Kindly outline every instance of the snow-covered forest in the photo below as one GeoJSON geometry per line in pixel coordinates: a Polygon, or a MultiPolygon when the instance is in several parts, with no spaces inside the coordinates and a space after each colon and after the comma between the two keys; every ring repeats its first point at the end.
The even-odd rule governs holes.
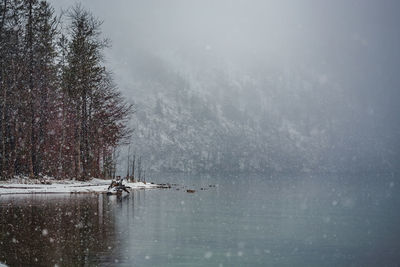
{"type": "MultiPolygon", "coordinates": [[[[134,130],[130,151],[142,156],[147,169],[154,172],[232,173],[237,174],[260,173],[266,174],[277,173],[366,173],[397,172],[399,159],[399,78],[399,55],[395,52],[400,43],[399,32],[393,23],[397,15],[392,12],[400,8],[395,0],[382,3],[374,1],[281,1],[185,1],[173,0],[166,2],[155,1],[135,1],[122,8],[103,1],[101,5],[86,3],[101,16],[106,18],[104,29],[115,42],[108,56],[121,89],[137,109],[132,124],[134,130]]],[[[122,164],[126,164],[126,157],[121,153],[122,164]]]]}
{"type": "Polygon", "coordinates": [[[34,177],[45,175],[61,178],[75,177],[84,180],[90,177],[109,177],[114,168],[113,153],[115,148],[129,133],[126,123],[132,111],[131,106],[125,102],[113,81],[112,74],[105,68],[102,52],[109,42],[101,36],[101,21],[77,4],[61,15],[57,15],[51,5],[47,1],[27,0],[2,0],[0,4],[0,115],[1,126],[0,139],[0,178],[4,179],[19,175],[34,177]]]}
{"type": "Polygon", "coordinates": [[[196,64],[181,55],[133,55],[126,60],[133,70],[130,75],[124,74],[126,82],[125,88],[136,88],[128,93],[137,110],[132,125],[135,130],[132,139],[132,149],[142,156],[150,171],[158,172],[225,173],[325,173],[390,172],[395,170],[398,153],[396,145],[398,139],[396,119],[391,104],[384,107],[378,101],[389,99],[394,93],[383,92],[375,97],[371,97],[367,86],[359,87],[335,78],[337,74],[314,67],[300,67],[294,64],[280,68],[258,63],[246,68],[242,66],[233,68],[226,64],[215,64],[215,54],[206,50],[202,55],[204,64],[196,64]]]}

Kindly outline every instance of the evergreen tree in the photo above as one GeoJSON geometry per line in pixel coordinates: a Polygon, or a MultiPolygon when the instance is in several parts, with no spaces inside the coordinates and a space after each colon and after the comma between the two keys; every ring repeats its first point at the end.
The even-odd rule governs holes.
{"type": "Polygon", "coordinates": [[[120,140],[128,134],[125,127],[125,120],[130,113],[131,107],[125,104],[114,84],[110,75],[102,64],[102,50],[107,46],[107,41],[100,38],[100,30],[101,22],[77,5],[70,11],[69,15],[71,22],[70,32],[71,38],[67,59],[67,65],[64,75],[66,89],[74,107],[74,116],[76,122],[74,126],[75,132],[74,136],[75,158],[75,176],[84,179],[90,176],[100,174],[100,153],[111,153],[112,148],[116,146],[120,140]]]}

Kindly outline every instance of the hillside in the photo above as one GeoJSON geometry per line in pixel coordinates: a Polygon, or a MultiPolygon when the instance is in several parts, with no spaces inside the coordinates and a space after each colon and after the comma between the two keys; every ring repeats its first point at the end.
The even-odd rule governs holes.
{"type": "Polygon", "coordinates": [[[373,116],[372,112],[360,113],[362,103],[345,88],[339,84],[331,82],[328,75],[304,68],[296,68],[276,69],[264,67],[248,69],[212,68],[193,67],[180,61],[150,57],[140,62],[147,62],[135,67],[128,85],[130,101],[136,106],[136,112],[132,124],[135,131],[131,144],[136,154],[142,156],[147,170],[155,172],[199,172],[206,173],[227,172],[232,173],[247,172],[256,173],[326,171],[331,172],[352,171],[356,169],[377,170],[391,164],[384,158],[375,160],[387,147],[373,143],[368,146],[363,145],[374,138],[368,130],[369,125],[363,125],[363,116],[373,116]]]}

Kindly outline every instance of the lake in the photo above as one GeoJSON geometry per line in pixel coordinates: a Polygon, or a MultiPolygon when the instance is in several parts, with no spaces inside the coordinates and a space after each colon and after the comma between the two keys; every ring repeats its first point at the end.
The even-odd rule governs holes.
{"type": "Polygon", "coordinates": [[[180,175],[155,179],[155,182],[169,182],[179,184],[170,189],[137,190],[125,197],[90,194],[28,195],[0,196],[0,261],[12,266],[21,265],[70,266],[246,266],[398,266],[400,262],[400,201],[398,177],[391,175],[358,176],[322,175],[295,177],[279,177],[243,176],[239,177],[187,176],[180,175]],[[195,189],[196,193],[187,193],[186,189],[195,189]]]}

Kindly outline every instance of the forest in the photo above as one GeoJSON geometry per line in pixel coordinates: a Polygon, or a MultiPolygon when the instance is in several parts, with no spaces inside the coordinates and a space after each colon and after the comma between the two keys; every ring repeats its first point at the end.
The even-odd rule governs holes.
{"type": "Polygon", "coordinates": [[[101,36],[102,22],[78,4],[59,15],[55,13],[54,9],[47,1],[27,0],[2,0],[0,6],[0,165],[0,179],[6,179],[19,175],[32,177],[51,176],[59,179],[70,178],[85,180],[91,177],[109,178],[115,170],[114,152],[116,147],[129,137],[131,131],[127,123],[133,111],[132,106],[125,101],[113,80],[112,73],[105,67],[103,51],[109,46],[109,41],[101,36]]]}

